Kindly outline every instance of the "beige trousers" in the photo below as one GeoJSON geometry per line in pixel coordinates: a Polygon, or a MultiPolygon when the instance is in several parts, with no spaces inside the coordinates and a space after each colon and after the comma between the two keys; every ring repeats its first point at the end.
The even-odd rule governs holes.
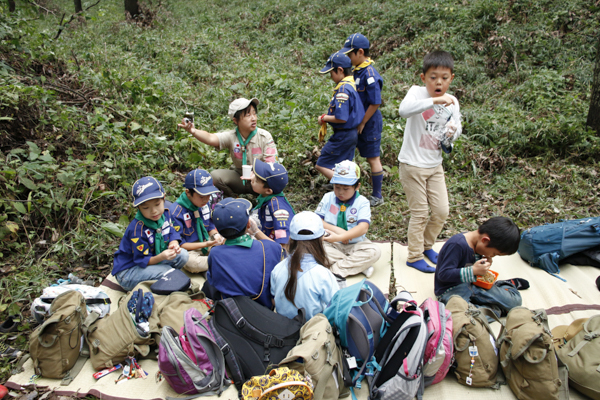
{"type": "Polygon", "coordinates": [[[208,267],[208,255],[204,256],[201,250],[192,250],[188,251],[189,257],[188,262],[185,264],[184,269],[192,273],[198,273],[202,272],[207,271],[208,267]]]}
{"type": "Polygon", "coordinates": [[[423,251],[431,249],[437,237],[441,231],[449,213],[449,205],[444,173],[442,165],[432,168],[420,168],[400,162],[400,180],[406,195],[410,211],[410,217],[408,229],[408,262],[413,262],[423,259],[423,251]],[[431,214],[428,213],[431,208],[431,214]]]}
{"type": "Polygon", "coordinates": [[[252,189],[250,181],[245,181],[245,185],[241,178],[241,172],[234,169],[218,169],[211,172],[214,184],[217,188],[223,192],[223,197],[237,197],[241,194],[256,194],[252,189]]]}
{"type": "Polygon", "coordinates": [[[351,275],[355,275],[367,269],[380,259],[381,255],[380,247],[368,240],[353,244],[343,244],[338,242],[334,243],[324,242],[326,252],[329,260],[332,264],[331,271],[335,274],[345,277],[351,275]]]}

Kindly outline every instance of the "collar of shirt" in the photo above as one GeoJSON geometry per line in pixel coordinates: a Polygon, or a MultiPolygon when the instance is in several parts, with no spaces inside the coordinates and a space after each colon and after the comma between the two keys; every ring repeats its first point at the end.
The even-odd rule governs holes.
{"type": "Polygon", "coordinates": [[[236,245],[246,247],[251,249],[252,245],[254,239],[248,234],[245,234],[240,237],[233,239],[228,239],[225,241],[225,245],[232,246],[236,245]]]}

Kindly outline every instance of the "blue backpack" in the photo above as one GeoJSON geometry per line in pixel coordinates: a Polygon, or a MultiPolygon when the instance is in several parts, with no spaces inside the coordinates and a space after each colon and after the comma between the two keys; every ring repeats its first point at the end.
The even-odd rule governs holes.
{"type": "Polygon", "coordinates": [[[540,268],[564,281],[564,279],[557,276],[560,272],[558,262],[569,256],[600,245],[600,217],[595,217],[561,222],[553,224],[547,224],[527,229],[522,233],[518,251],[521,257],[531,265],[540,268]]]}
{"type": "Polygon", "coordinates": [[[389,304],[382,292],[371,282],[364,279],[362,281],[351,286],[342,289],[335,293],[330,303],[323,312],[331,324],[338,331],[341,346],[354,358],[359,369],[353,376],[352,381],[353,386],[360,388],[360,383],[363,378],[368,363],[372,358],[380,339],[384,334],[391,320],[386,314],[389,304]]]}

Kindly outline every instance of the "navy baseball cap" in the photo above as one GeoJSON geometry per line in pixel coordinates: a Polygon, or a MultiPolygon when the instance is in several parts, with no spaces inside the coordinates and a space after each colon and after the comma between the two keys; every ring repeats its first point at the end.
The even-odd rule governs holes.
{"type": "Polygon", "coordinates": [[[360,169],[357,164],[348,160],[346,160],[334,165],[334,174],[329,183],[335,184],[350,185],[354,185],[360,178],[360,169]]]}
{"type": "Polygon", "coordinates": [[[250,211],[252,208],[251,202],[242,198],[225,198],[214,206],[212,214],[212,221],[218,231],[222,231],[226,229],[231,229],[238,233],[246,229],[249,218],[250,211]]]}
{"type": "Polygon", "coordinates": [[[213,181],[211,175],[206,170],[200,169],[195,169],[187,174],[185,179],[184,188],[191,189],[199,194],[204,196],[219,192],[219,190],[213,185],[213,181]]]}
{"type": "Polygon", "coordinates": [[[370,43],[368,39],[363,35],[359,33],[356,33],[349,36],[345,42],[343,47],[340,51],[341,53],[346,54],[355,49],[370,49],[370,43]]]}
{"type": "Polygon", "coordinates": [[[288,183],[288,177],[287,170],[280,163],[267,163],[255,158],[254,160],[253,171],[256,176],[265,181],[266,181],[274,195],[282,192],[288,183]]]}
{"type": "Polygon", "coordinates": [[[320,70],[320,73],[327,73],[334,69],[336,69],[340,67],[344,68],[348,68],[353,67],[350,58],[345,54],[341,52],[336,52],[330,56],[326,63],[324,68],[320,70]]]}
{"type": "Polygon", "coordinates": [[[141,204],[149,200],[163,198],[165,195],[164,189],[159,181],[152,177],[148,176],[140,179],[133,184],[132,188],[133,206],[137,207],[141,204]]]}

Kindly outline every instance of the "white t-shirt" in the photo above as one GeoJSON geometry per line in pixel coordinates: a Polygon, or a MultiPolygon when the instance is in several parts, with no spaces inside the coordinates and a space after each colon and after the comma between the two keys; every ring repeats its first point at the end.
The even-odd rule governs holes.
{"type": "Polygon", "coordinates": [[[458,100],[454,96],[448,95],[454,100],[454,104],[445,107],[433,104],[433,100],[428,93],[426,87],[412,86],[401,103],[399,109],[400,116],[407,119],[402,146],[398,158],[399,162],[422,168],[433,168],[442,163],[442,151],[439,147],[439,133],[451,116],[457,127],[453,140],[459,137],[462,130],[458,100]]]}

